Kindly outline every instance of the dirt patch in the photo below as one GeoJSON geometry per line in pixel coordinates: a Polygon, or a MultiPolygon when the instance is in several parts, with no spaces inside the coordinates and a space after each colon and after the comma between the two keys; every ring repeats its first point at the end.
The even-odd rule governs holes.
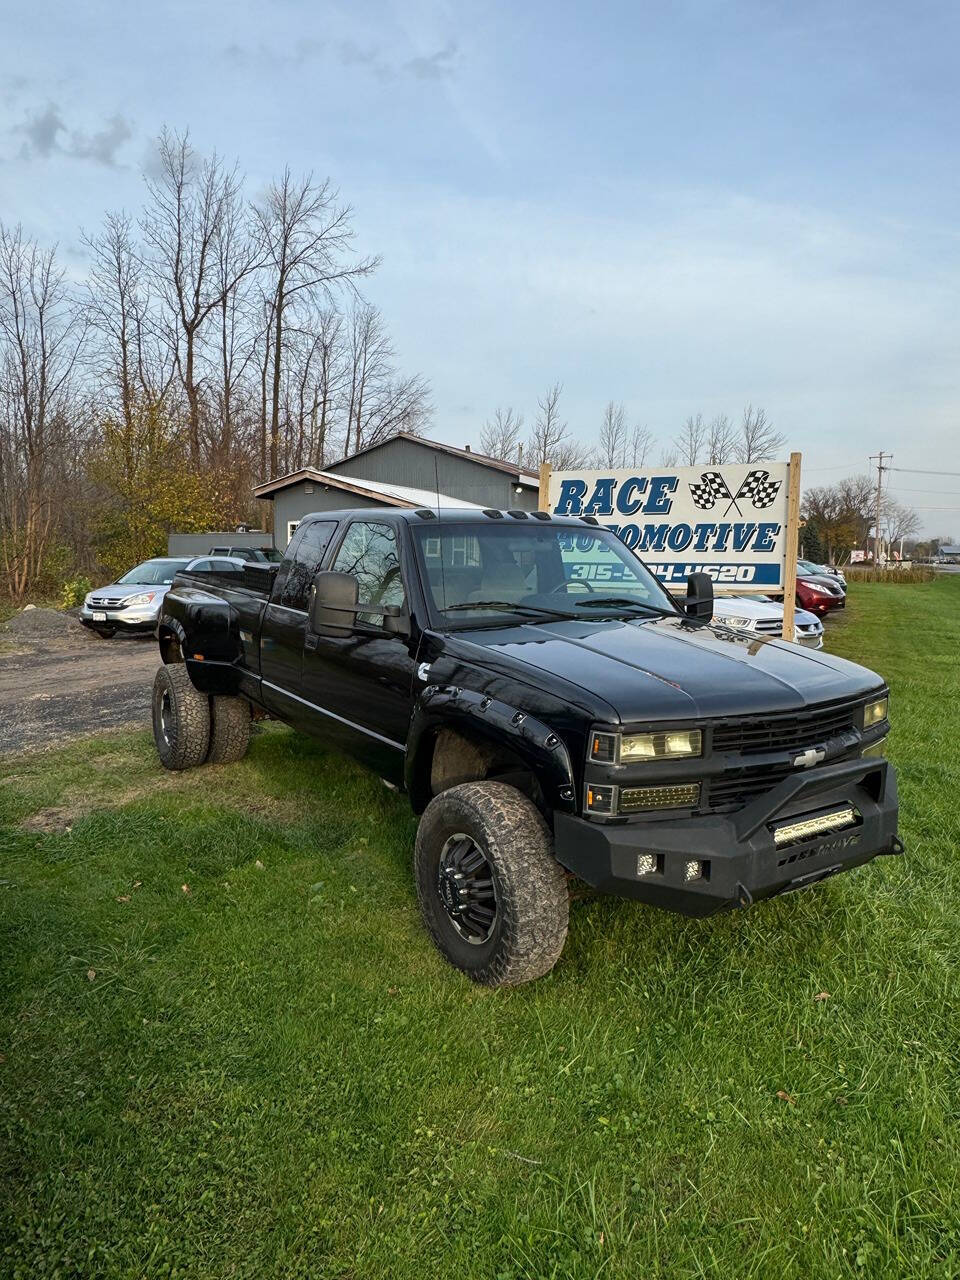
{"type": "Polygon", "coordinates": [[[69,614],[37,609],[16,616],[15,623],[27,616],[28,621],[19,625],[40,628],[28,636],[18,635],[19,646],[32,646],[26,654],[0,654],[0,753],[58,747],[69,740],[105,730],[139,724],[145,728],[150,725],[150,689],[160,658],[154,638],[117,637],[106,641],[84,630],[69,614]],[[30,615],[43,613],[54,617],[35,623],[30,615]],[[46,625],[62,629],[51,635],[42,633],[46,625]]]}
{"type": "Polygon", "coordinates": [[[70,830],[76,820],[85,815],[86,809],[61,806],[44,809],[24,819],[21,824],[22,828],[26,831],[37,834],[61,834],[70,830]]]}

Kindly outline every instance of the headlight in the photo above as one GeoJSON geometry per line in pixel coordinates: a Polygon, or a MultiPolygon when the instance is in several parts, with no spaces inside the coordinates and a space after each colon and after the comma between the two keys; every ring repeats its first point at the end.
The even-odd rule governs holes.
{"type": "Polygon", "coordinates": [[[698,729],[689,731],[670,731],[659,733],[627,734],[621,737],[619,758],[621,763],[636,761],[666,759],[680,757],[700,756],[702,752],[702,732],[698,729]]]}
{"type": "Polygon", "coordinates": [[[613,733],[595,732],[590,736],[590,756],[593,761],[611,764],[698,756],[702,755],[702,735],[700,729],[687,731],[681,730],[651,733],[619,735],[613,733]]]}
{"type": "Polygon", "coordinates": [[[865,748],[860,754],[864,757],[884,757],[886,754],[886,746],[888,735],[886,735],[878,741],[865,748]]]}
{"type": "Polygon", "coordinates": [[[127,607],[136,606],[144,606],[151,603],[154,600],[156,593],[150,592],[141,593],[127,599],[126,604],[127,607]]]}
{"type": "Polygon", "coordinates": [[[863,721],[863,729],[868,729],[878,724],[887,718],[888,712],[888,697],[884,696],[866,704],[864,708],[863,721]]]}

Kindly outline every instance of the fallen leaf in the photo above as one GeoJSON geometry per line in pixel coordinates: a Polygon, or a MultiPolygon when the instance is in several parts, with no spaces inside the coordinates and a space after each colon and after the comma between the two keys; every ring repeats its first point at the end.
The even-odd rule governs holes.
{"type": "Polygon", "coordinates": [[[388,987],[388,994],[392,996],[397,994],[399,988],[395,987],[388,987]]]}
{"type": "Polygon", "coordinates": [[[132,888],[137,889],[141,887],[143,882],[138,880],[133,883],[132,888]]]}
{"type": "Polygon", "coordinates": [[[0,1053],[0,1064],[2,1064],[6,1062],[6,1054],[4,1053],[0,1053]]]}
{"type": "Polygon", "coordinates": [[[837,1104],[843,1106],[847,1106],[848,1100],[844,1095],[838,1095],[835,1100],[837,1104]]]}
{"type": "Polygon", "coordinates": [[[115,899],[119,903],[125,903],[130,901],[130,895],[120,895],[115,899]]]}
{"type": "Polygon", "coordinates": [[[786,1102],[791,1105],[795,1105],[796,1099],[787,1092],[783,1090],[778,1090],[776,1095],[778,1099],[786,1102]]]}
{"type": "Polygon", "coordinates": [[[814,1001],[819,1002],[823,1002],[831,998],[831,993],[822,990],[813,997],[814,1001]]]}
{"type": "Polygon", "coordinates": [[[191,892],[189,887],[185,882],[181,887],[183,893],[188,894],[191,892]]]}
{"type": "Polygon", "coordinates": [[[255,861],[255,867],[260,870],[264,870],[264,863],[259,859],[255,861]]]}
{"type": "Polygon", "coordinates": [[[86,975],[88,980],[93,983],[96,977],[96,970],[92,968],[89,968],[86,975]]]}

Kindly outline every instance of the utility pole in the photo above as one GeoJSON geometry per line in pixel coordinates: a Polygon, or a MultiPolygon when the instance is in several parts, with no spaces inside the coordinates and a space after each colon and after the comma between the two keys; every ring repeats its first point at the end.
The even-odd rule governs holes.
{"type": "Polygon", "coordinates": [[[884,466],[884,459],[891,460],[893,455],[882,451],[877,455],[870,455],[870,460],[876,460],[878,475],[876,499],[874,552],[874,569],[879,568],[880,556],[881,530],[880,531],[882,486],[883,472],[889,468],[884,466]]]}

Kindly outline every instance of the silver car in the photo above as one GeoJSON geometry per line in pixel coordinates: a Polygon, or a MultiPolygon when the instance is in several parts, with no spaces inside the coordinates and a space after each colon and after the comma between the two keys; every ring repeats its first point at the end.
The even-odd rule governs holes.
{"type": "MultiPolygon", "coordinates": [[[[714,620],[737,628],[776,638],[781,636],[783,624],[783,607],[781,603],[772,601],[765,596],[746,597],[717,597],[714,602],[714,620]]],[[[823,648],[823,625],[816,616],[798,608],[795,612],[795,642],[807,648],[819,649],[823,648]]]]}
{"type": "Polygon", "coordinates": [[[206,556],[198,557],[165,557],[148,560],[132,569],[114,582],[90,592],[85,598],[79,617],[81,623],[107,639],[119,632],[132,634],[153,632],[156,627],[163,599],[177,573],[185,571],[201,573],[242,573],[243,562],[237,559],[206,556]]]}

